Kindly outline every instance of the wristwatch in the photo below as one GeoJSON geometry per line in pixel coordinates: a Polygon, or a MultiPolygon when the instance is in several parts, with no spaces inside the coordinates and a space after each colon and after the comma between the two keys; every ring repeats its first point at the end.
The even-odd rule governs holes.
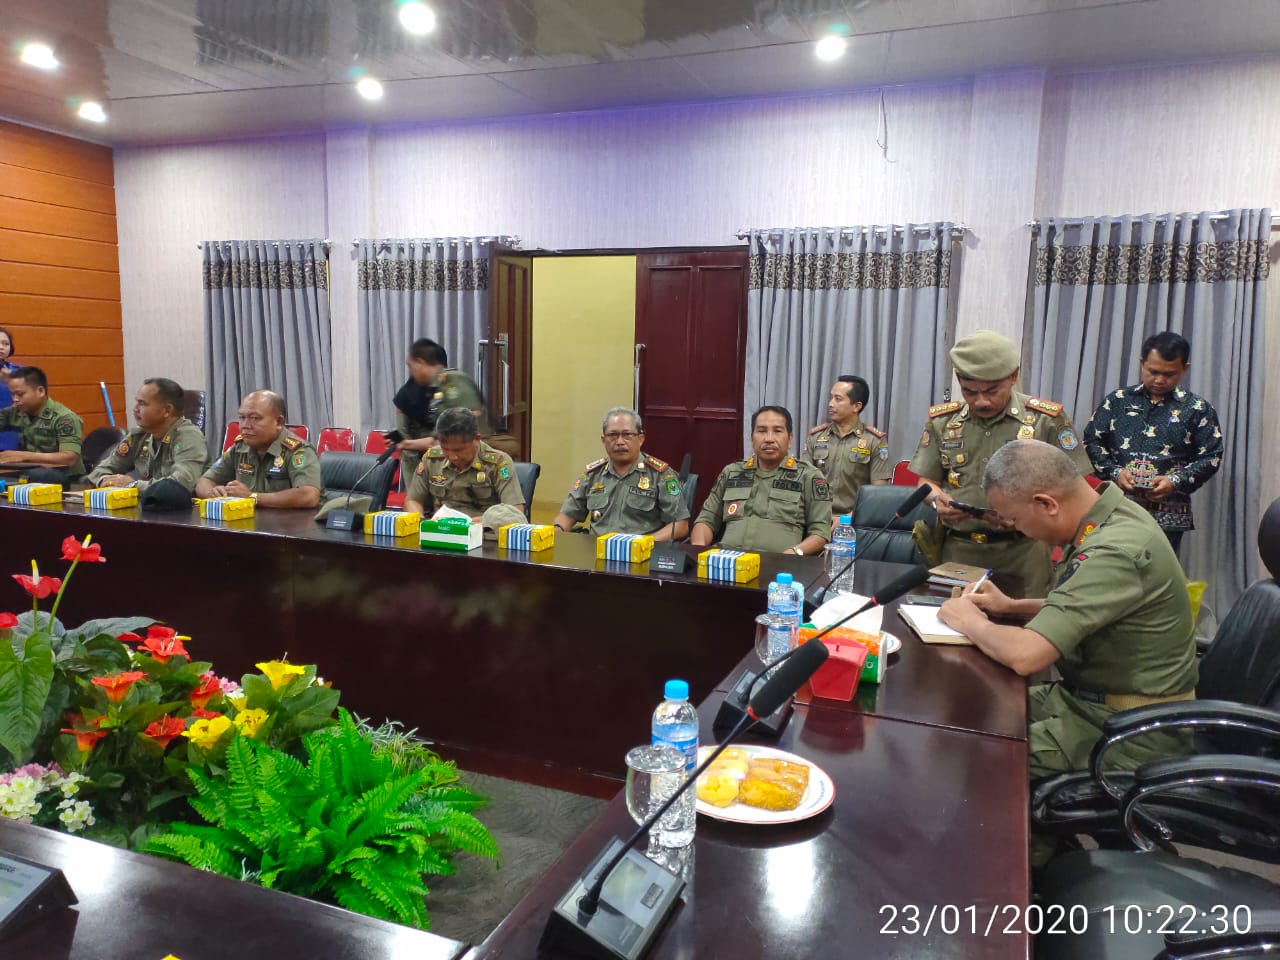
{"type": "Polygon", "coordinates": [[[799,545],[790,548],[790,552],[798,556],[804,556],[804,552],[799,545]]]}

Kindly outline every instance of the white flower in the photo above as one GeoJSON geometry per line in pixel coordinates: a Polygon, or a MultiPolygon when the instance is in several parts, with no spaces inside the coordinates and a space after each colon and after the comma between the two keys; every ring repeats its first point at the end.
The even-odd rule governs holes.
{"type": "Polygon", "coordinates": [[[77,771],[72,771],[59,784],[60,789],[64,797],[73,797],[79,792],[79,784],[89,779],[77,771]]]}
{"type": "Polygon", "coordinates": [[[64,801],[58,806],[62,809],[58,817],[69,833],[73,833],[95,824],[95,820],[91,806],[87,801],[64,801]]]}
{"type": "Polygon", "coordinates": [[[6,818],[28,820],[40,812],[40,806],[36,798],[39,792],[36,780],[29,776],[17,776],[12,778],[8,784],[0,785],[0,814],[6,818]]]}

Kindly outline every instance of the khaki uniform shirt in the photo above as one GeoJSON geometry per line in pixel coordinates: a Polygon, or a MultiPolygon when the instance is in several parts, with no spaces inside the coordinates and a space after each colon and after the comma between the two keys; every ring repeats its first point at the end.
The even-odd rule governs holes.
{"type": "Polygon", "coordinates": [[[885,433],[855,418],[852,429],[842,437],[834,424],[824,424],[812,431],[806,441],[803,459],[823,471],[831,491],[834,514],[847,514],[852,512],[858,489],[866,483],[891,480],[893,471],[885,433]]]}
{"type": "Polygon", "coordinates": [[[477,418],[479,434],[486,435],[493,432],[484,400],[478,386],[472,378],[460,370],[448,368],[441,372],[436,382],[436,392],[430,407],[433,423],[437,420],[440,413],[449,408],[464,408],[480,412],[477,418]]]}
{"type": "Polygon", "coordinates": [[[1137,694],[1159,698],[1193,691],[1198,677],[1192,620],[1185,576],[1162,530],[1143,508],[1125,499],[1119,487],[1108,483],[1099,488],[1100,498],[1087,515],[1074,543],[1065,552],[1056,570],[1057,584],[1046,598],[1043,608],[1026,626],[1048,639],[1062,654],[1057,665],[1068,688],[1101,694],[1137,694]]]}
{"type": "Polygon", "coordinates": [[[615,473],[608,458],[602,458],[587,465],[562,504],[560,512],[577,523],[589,519],[592,533],[650,534],[673,522],[687,519],[689,515],[677,475],[666,463],[655,457],[642,454],[623,477],[615,473]]]}
{"type": "Polygon", "coordinates": [[[34,418],[13,406],[0,410],[0,430],[16,430],[21,432],[21,450],[40,453],[74,453],[77,459],[65,469],[67,477],[80,477],[85,471],[81,456],[83,427],[82,418],[67,407],[48,397],[41,411],[34,418]]]}
{"type": "Polygon", "coordinates": [[[152,481],[168,477],[176,480],[190,492],[209,462],[206,440],[202,432],[187,418],[179,418],[162,438],[156,439],[149,433],[139,428],[130,431],[110,455],[101,462],[88,476],[88,481],[96,486],[105,476],[117,474],[134,474],[141,478],[132,484],[143,492],[152,481]]]}
{"type": "Polygon", "coordinates": [[[789,456],[774,470],[766,473],[758,469],[755,456],[732,464],[723,469],[695,521],[708,525],[721,546],[732,549],[781,552],[795,546],[808,536],[817,535],[829,540],[831,532],[831,494],[825,479],[816,467],[789,456]]]}
{"type": "Polygon", "coordinates": [[[425,453],[409,485],[406,499],[423,504],[427,514],[431,514],[442,505],[464,512],[475,519],[481,517],[486,509],[499,503],[518,506],[524,502],[512,459],[506,454],[491,447],[483,441],[478,441],[476,456],[467,470],[459,471],[449,462],[440,446],[434,446],[425,453]]]}
{"type": "Polygon", "coordinates": [[[319,457],[313,445],[283,429],[265,452],[260,455],[241,438],[205,471],[203,476],[218,485],[224,485],[236,478],[255,493],[275,493],[298,487],[311,486],[323,492],[319,457]]]}

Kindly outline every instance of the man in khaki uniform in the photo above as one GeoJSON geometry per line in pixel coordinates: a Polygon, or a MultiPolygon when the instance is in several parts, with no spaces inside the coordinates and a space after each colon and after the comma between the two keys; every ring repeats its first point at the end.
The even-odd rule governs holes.
{"type": "Polygon", "coordinates": [[[729,465],[722,470],[694,525],[690,541],[697,546],[709,546],[717,539],[724,548],[768,552],[790,552],[800,556],[820,553],[831,534],[831,497],[827,482],[817,468],[788,455],[792,440],[792,417],[784,407],[763,406],[753,415],[751,440],[754,456],[729,465]]]}
{"type": "Polygon", "coordinates": [[[488,508],[501,504],[516,508],[511,514],[511,522],[523,522],[523,497],[511,458],[479,439],[476,417],[470,409],[460,407],[444,410],[436,422],[437,445],[426,452],[411,481],[407,492],[405,510],[430,516],[442,505],[461,511],[474,518],[482,517],[488,508]]]}
{"type": "Polygon", "coordinates": [[[554,522],[561,530],[570,531],[574,524],[589,519],[592,533],[651,534],[657,542],[683,539],[687,533],[689,513],[676,473],[661,459],[640,453],[644,438],[642,419],[633,409],[619,407],[609,410],[602,423],[602,440],[607,456],[588,464],[565,499],[554,522]]]}
{"type": "Polygon", "coordinates": [[[235,444],[212,464],[196,484],[195,493],[198,498],[254,496],[256,503],[263,507],[314,508],[320,503],[322,483],[318,454],[312,445],[285,429],[285,400],[274,391],[260,390],[246,396],[239,407],[240,435],[235,444]]]}
{"type": "Polygon", "coordinates": [[[823,471],[832,494],[833,518],[852,512],[858,489],[866,483],[885,484],[891,480],[893,469],[884,432],[860,420],[860,414],[869,399],[869,384],[861,377],[845,375],[837,378],[830,391],[827,409],[829,421],[810,430],[803,458],[823,471]]]}
{"type": "Polygon", "coordinates": [[[984,508],[989,505],[981,483],[983,470],[996,450],[1014,439],[1039,439],[1064,449],[1083,476],[1092,468],[1062,404],[1022,394],[1014,389],[1019,373],[1019,351],[1006,337],[992,331],[979,331],[957,342],[950,354],[964,401],[933,405],[909,468],[934,489],[930,501],[938,512],[941,560],[959,562],[1021,576],[1028,597],[1044,597],[1052,583],[1048,547],[1026,536],[990,514],[979,519],[950,505],[955,501],[984,508]]]}
{"type": "Polygon", "coordinates": [[[446,409],[461,408],[470,410],[477,416],[479,433],[492,434],[484,401],[478,386],[469,376],[460,370],[448,367],[447,352],[443,346],[428,338],[420,338],[412,343],[407,361],[410,379],[396,394],[396,428],[407,438],[399,444],[404,475],[413,476],[423,454],[436,445],[435,428],[439,415],[446,409]]]}
{"type": "MultiPolygon", "coordinates": [[[[1056,663],[1063,682],[1033,686],[1029,700],[1030,770],[1032,777],[1088,768],[1089,754],[1105,720],[1116,711],[1162,702],[1192,699],[1198,676],[1192,620],[1185,576],[1159,525],[1143,508],[1127,500],[1119,486],[1106,482],[1093,491],[1064,453],[1038,440],[1008,444],[991,457],[983,483],[993,507],[1031,538],[1066,548],[1055,572],[1057,584],[1045,599],[1012,600],[988,582],[977,592],[946,602],[939,613],[943,621],[970,637],[987,654],[1027,677],[1056,663]],[[1031,617],[1025,627],[996,625],[986,616],[1031,617]]],[[[1118,745],[1107,757],[1130,768],[1159,755],[1148,738],[1118,745]]]]}
{"type": "Polygon", "coordinates": [[[83,425],[80,417],[64,405],[48,397],[48,382],[45,373],[39,368],[28,366],[14,369],[9,375],[9,385],[13,398],[13,405],[0,411],[0,431],[16,430],[21,432],[20,449],[0,451],[0,472],[9,464],[36,464],[6,471],[10,475],[24,475],[30,482],[62,483],[82,477],[85,471],[81,455],[83,425]]]}
{"type": "Polygon", "coordinates": [[[184,392],[175,381],[164,378],[148,378],[136,393],[133,413],[137,427],[128,433],[112,453],[90,472],[87,482],[99,487],[135,487],[143,492],[153,481],[168,477],[180,483],[188,492],[192,491],[208,463],[207,445],[203,433],[189,420],[182,416],[184,392]]]}

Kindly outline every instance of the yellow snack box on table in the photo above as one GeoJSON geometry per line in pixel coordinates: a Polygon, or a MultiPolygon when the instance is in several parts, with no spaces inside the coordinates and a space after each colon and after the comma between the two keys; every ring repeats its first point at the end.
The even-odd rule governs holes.
{"type": "Polygon", "coordinates": [[[83,504],[86,509],[99,510],[111,510],[128,508],[137,506],[139,501],[138,489],[134,487],[121,487],[119,488],[104,488],[85,490],[83,494],[83,504]]]}
{"type": "Polygon", "coordinates": [[[553,525],[537,524],[505,524],[497,529],[498,546],[502,549],[535,552],[552,548],[554,544],[554,529],[553,525]]]}
{"type": "Polygon", "coordinates": [[[404,537],[418,532],[422,521],[422,513],[394,510],[381,510],[364,514],[364,533],[377,536],[404,537]]]}
{"type": "Polygon", "coordinates": [[[609,560],[630,563],[642,563],[650,558],[654,544],[652,535],[631,535],[616,533],[608,533],[598,537],[596,545],[596,559],[601,560],[609,560]]]}
{"type": "Polygon", "coordinates": [[[252,518],[254,514],[255,502],[251,497],[218,497],[198,500],[200,515],[203,519],[220,520],[226,521],[252,518]]]}
{"type": "Polygon", "coordinates": [[[706,579],[742,583],[750,582],[759,576],[760,564],[760,555],[756,553],[716,548],[712,548],[699,554],[697,560],[698,577],[706,579]]]}
{"type": "Polygon", "coordinates": [[[32,483],[26,483],[8,487],[7,491],[11,503],[26,505],[44,505],[62,502],[62,486],[58,484],[32,483]]]}

